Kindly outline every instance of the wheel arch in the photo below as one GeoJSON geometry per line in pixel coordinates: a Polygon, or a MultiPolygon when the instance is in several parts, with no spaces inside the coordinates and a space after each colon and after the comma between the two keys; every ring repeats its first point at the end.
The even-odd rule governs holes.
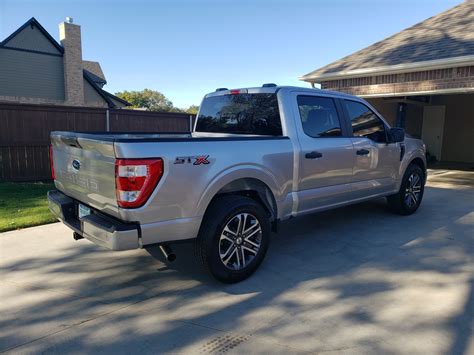
{"type": "Polygon", "coordinates": [[[424,178],[426,182],[427,172],[426,174],[427,169],[424,161],[420,157],[416,157],[412,159],[407,166],[407,167],[413,164],[419,166],[423,172],[424,178]]]}
{"type": "Polygon", "coordinates": [[[198,208],[201,215],[204,215],[211,205],[214,200],[222,196],[229,195],[239,195],[251,198],[263,206],[263,207],[267,212],[272,222],[276,221],[278,217],[278,207],[274,193],[270,185],[272,181],[265,181],[261,177],[252,176],[248,177],[235,177],[231,179],[227,178],[214,184],[204,196],[201,200],[198,208]]]}
{"type": "Polygon", "coordinates": [[[232,181],[224,186],[218,191],[210,202],[222,195],[243,195],[251,198],[262,205],[270,216],[272,221],[277,219],[278,213],[278,207],[273,193],[267,184],[256,178],[241,178],[232,181]]]}

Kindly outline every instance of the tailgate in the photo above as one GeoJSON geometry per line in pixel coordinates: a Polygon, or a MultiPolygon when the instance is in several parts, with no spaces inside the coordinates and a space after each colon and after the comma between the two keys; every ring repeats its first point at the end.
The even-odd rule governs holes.
{"type": "Polygon", "coordinates": [[[51,138],[56,179],[56,187],[65,194],[84,203],[100,210],[105,213],[118,217],[118,210],[115,189],[115,163],[114,144],[113,139],[109,140],[99,136],[96,138],[85,138],[72,132],[52,132],[51,138]]]}

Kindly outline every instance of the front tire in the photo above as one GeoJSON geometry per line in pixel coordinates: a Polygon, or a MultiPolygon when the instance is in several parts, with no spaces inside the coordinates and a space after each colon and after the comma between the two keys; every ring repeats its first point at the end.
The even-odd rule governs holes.
{"type": "Polygon", "coordinates": [[[268,247],[270,235],[270,219],[265,209],[254,200],[243,196],[230,195],[219,197],[213,202],[205,213],[195,246],[196,258],[217,280],[227,283],[234,283],[244,280],[254,273],[264,259],[268,247]]]}
{"type": "Polygon", "coordinates": [[[398,193],[390,196],[387,198],[390,208],[396,213],[403,215],[409,215],[414,213],[420,205],[424,194],[424,185],[425,179],[423,171],[417,164],[410,164],[405,172],[400,189],[398,193]]]}

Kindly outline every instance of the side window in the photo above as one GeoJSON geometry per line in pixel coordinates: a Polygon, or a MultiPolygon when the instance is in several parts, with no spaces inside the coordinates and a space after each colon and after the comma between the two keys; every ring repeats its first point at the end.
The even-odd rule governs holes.
{"type": "Polygon", "coordinates": [[[340,123],[335,104],[332,98],[309,96],[300,96],[297,97],[297,101],[303,128],[304,132],[311,137],[336,137],[342,135],[340,123]]]}
{"type": "Polygon", "coordinates": [[[351,122],[354,137],[365,137],[377,142],[386,142],[386,139],[384,123],[380,119],[375,113],[362,103],[348,100],[344,100],[345,105],[351,122]]]}

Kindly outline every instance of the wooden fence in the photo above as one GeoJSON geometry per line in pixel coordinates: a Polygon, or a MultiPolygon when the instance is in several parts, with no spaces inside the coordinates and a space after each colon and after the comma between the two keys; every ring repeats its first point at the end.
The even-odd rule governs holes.
{"type": "Polygon", "coordinates": [[[181,113],[153,112],[98,108],[92,108],[12,104],[0,104],[0,181],[31,181],[50,180],[49,154],[50,132],[58,130],[75,131],[103,132],[108,130],[112,132],[189,132],[192,116],[181,113]]]}

